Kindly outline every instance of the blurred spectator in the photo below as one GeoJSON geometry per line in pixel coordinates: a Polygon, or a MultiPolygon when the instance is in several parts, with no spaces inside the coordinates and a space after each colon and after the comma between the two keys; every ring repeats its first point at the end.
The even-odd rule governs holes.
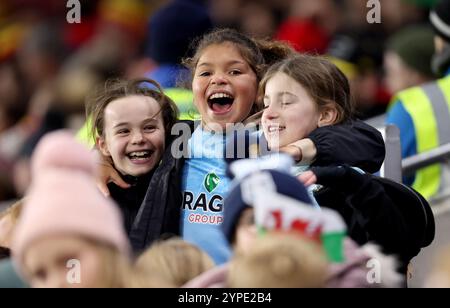
{"type": "Polygon", "coordinates": [[[407,88],[419,85],[432,80],[434,76],[431,67],[431,61],[434,53],[433,38],[433,32],[431,28],[427,26],[411,26],[398,32],[390,38],[385,53],[384,60],[385,74],[386,72],[385,81],[386,85],[390,93],[396,93],[407,88]]]}
{"type": "Polygon", "coordinates": [[[1,63],[12,58],[21,44],[27,32],[27,28],[26,24],[21,23],[18,21],[9,21],[5,12],[4,21],[0,20],[1,23],[0,28],[0,63],[1,63]]]}
{"type": "Polygon", "coordinates": [[[382,22],[381,24],[388,33],[392,33],[407,25],[418,23],[426,22],[427,20],[429,9],[439,0],[381,0],[381,18],[382,22]]]}
{"type": "Polygon", "coordinates": [[[79,48],[87,42],[93,37],[98,26],[99,20],[99,15],[97,11],[99,0],[80,0],[81,8],[81,23],[64,23],[63,30],[63,39],[66,46],[71,52],[79,48]]]}
{"type": "Polygon", "coordinates": [[[382,61],[382,54],[383,42],[381,37],[373,32],[365,32],[361,33],[353,31],[338,33],[331,42],[327,52],[329,58],[346,76],[349,80],[352,93],[358,117],[365,119],[383,113],[387,106],[389,100],[389,96],[382,87],[381,79],[378,69],[381,65],[382,61]]]}
{"type": "Polygon", "coordinates": [[[318,244],[299,236],[283,234],[281,235],[271,234],[262,238],[256,239],[248,253],[244,255],[237,254],[230,264],[227,287],[234,288],[318,288],[325,287],[327,275],[327,263],[326,258],[321,248],[318,244]]]}
{"type": "Polygon", "coordinates": [[[339,1],[333,0],[293,0],[291,6],[290,11],[290,15],[297,18],[304,20],[309,20],[315,23],[321,28],[331,37],[341,26],[341,20],[340,16],[342,7],[339,1]]]}
{"type": "Polygon", "coordinates": [[[125,1],[109,0],[101,0],[98,7],[97,16],[97,20],[93,16],[91,21],[95,26],[95,32],[65,63],[64,69],[78,69],[81,67],[85,67],[107,78],[114,77],[120,77],[126,72],[127,68],[139,54],[141,42],[145,34],[145,23],[150,11],[149,6],[146,1],[140,0],[125,1]]]}
{"type": "Polygon", "coordinates": [[[363,31],[368,28],[375,26],[370,24],[367,21],[368,8],[367,7],[367,1],[355,0],[344,0],[343,3],[344,8],[343,13],[343,20],[345,20],[345,27],[343,28],[356,30],[363,31]]]}
{"type": "Polygon", "coordinates": [[[191,119],[196,116],[194,111],[192,92],[181,88],[180,86],[187,82],[189,73],[187,69],[181,65],[182,59],[193,55],[190,47],[194,39],[201,37],[212,29],[213,26],[206,7],[201,0],[173,0],[168,5],[164,6],[159,10],[150,18],[148,35],[146,43],[148,57],[154,62],[155,66],[151,71],[146,73],[146,77],[157,81],[165,90],[165,94],[169,96],[177,105],[180,110],[180,119],[191,119]]]}
{"type": "Polygon", "coordinates": [[[192,50],[190,50],[190,46],[193,40],[204,35],[211,30],[213,26],[205,6],[198,0],[173,0],[167,5],[163,7],[159,10],[150,18],[147,41],[147,55],[156,63],[156,68],[149,72],[146,77],[155,80],[164,88],[173,88],[177,86],[177,81],[181,74],[187,74],[187,70],[181,67],[182,58],[192,56],[192,50]]]}
{"type": "Polygon", "coordinates": [[[145,25],[150,11],[150,7],[147,1],[141,0],[129,0],[125,1],[119,0],[101,0],[98,8],[101,21],[109,27],[118,27],[126,31],[128,35],[139,41],[145,36],[145,25]]]}
{"type": "Polygon", "coordinates": [[[18,51],[17,56],[19,66],[23,76],[23,82],[30,91],[35,91],[42,84],[52,81],[55,77],[65,56],[65,52],[60,29],[53,23],[46,22],[35,26],[26,36],[23,44],[18,51]]]}
{"type": "MultiPolygon", "coordinates": [[[[388,112],[387,123],[396,125],[400,130],[402,157],[407,157],[426,152],[445,144],[450,143],[450,67],[450,0],[440,0],[430,14],[430,20],[435,32],[435,54],[432,61],[433,71],[438,75],[444,77],[434,82],[417,87],[407,89],[396,94],[392,101],[392,105],[388,112]]],[[[410,185],[428,199],[447,192],[450,187],[450,167],[447,160],[444,164],[436,164],[423,168],[403,179],[405,183],[410,185]]]]}
{"type": "Polygon", "coordinates": [[[245,34],[255,38],[268,38],[272,37],[275,33],[277,25],[276,17],[271,7],[265,3],[260,1],[248,1],[244,1],[243,7],[240,9],[241,21],[239,27],[245,34]]]}
{"type": "Polygon", "coordinates": [[[266,0],[265,2],[273,8],[273,10],[277,12],[277,15],[283,15],[287,13],[285,12],[288,12],[292,2],[292,0],[266,0]]]}
{"type": "MultiPolygon", "coordinates": [[[[65,5],[67,1],[53,0],[6,0],[16,12],[29,12],[45,18],[49,18],[51,17],[60,15],[65,17],[66,6],[65,5]]],[[[87,0],[82,0],[79,2],[87,2],[87,0]]]]}
{"type": "Polygon", "coordinates": [[[213,21],[216,26],[222,28],[232,28],[237,29],[240,23],[239,12],[241,8],[242,0],[210,0],[209,6],[209,10],[213,21]]]}
{"type": "Polygon", "coordinates": [[[21,196],[29,184],[29,157],[40,137],[50,130],[66,127],[76,129],[83,124],[84,97],[93,86],[107,78],[121,76],[138,55],[141,46],[149,11],[165,1],[134,0],[130,1],[104,0],[81,0],[81,24],[69,24],[66,20],[67,9],[66,1],[54,0],[20,0],[16,1],[4,0],[0,7],[0,18],[2,22],[0,28],[0,200],[15,197],[12,187],[12,178],[15,182],[17,191],[21,196]]]}
{"type": "Polygon", "coordinates": [[[303,20],[288,19],[281,24],[275,37],[278,40],[288,42],[297,52],[316,53],[323,54],[329,43],[330,38],[323,30],[311,21],[303,20]]]}
{"type": "Polygon", "coordinates": [[[332,0],[296,0],[292,2],[288,18],[281,24],[275,37],[276,39],[289,42],[297,51],[302,52],[316,53],[323,54],[327,48],[331,38],[340,27],[340,8],[336,2],[332,0]]]}
{"type": "MultiPolygon", "coordinates": [[[[0,63],[0,134],[17,123],[25,113],[27,107],[26,96],[27,91],[24,88],[22,81],[22,75],[14,61],[10,61],[6,62],[0,63]]],[[[2,147],[0,150],[0,157],[1,153],[8,150],[2,147]]]]}
{"type": "Polygon", "coordinates": [[[223,28],[233,28],[253,37],[258,38],[268,38],[274,35],[280,21],[284,19],[287,12],[291,4],[291,0],[276,1],[272,0],[210,0],[209,6],[213,22],[217,26],[223,28]]]}
{"type": "Polygon", "coordinates": [[[85,98],[103,79],[91,70],[81,67],[80,68],[68,69],[60,73],[52,87],[43,88],[33,97],[29,114],[29,118],[37,117],[40,119],[38,128],[36,127],[26,135],[27,138],[20,143],[20,148],[15,154],[16,159],[11,178],[13,179],[16,192],[18,196],[23,196],[31,181],[30,168],[30,159],[35,147],[39,141],[45,134],[58,129],[68,128],[75,132],[79,130],[85,121],[84,106],[85,98]]]}
{"type": "Polygon", "coordinates": [[[34,127],[32,123],[24,118],[27,106],[27,92],[22,83],[21,74],[15,62],[11,60],[5,63],[0,63],[0,201],[9,199],[15,197],[11,179],[11,175],[13,163],[20,148],[30,132],[34,127]]]}
{"type": "MultiPolygon", "coordinates": [[[[69,48],[65,50],[54,47],[48,50],[48,55],[53,49],[58,55],[50,59],[58,59],[59,55],[70,56],[61,67],[54,65],[52,82],[45,83],[49,78],[42,76],[33,79],[40,79],[40,87],[34,88],[28,112],[28,116],[39,120],[38,128],[33,131],[24,145],[18,157],[14,172],[14,179],[17,192],[21,195],[26,189],[30,182],[29,167],[29,159],[34,147],[42,136],[49,131],[66,127],[77,131],[84,123],[84,100],[87,94],[99,83],[108,78],[123,75],[128,65],[137,54],[140,42],[143,36],[149,7],[147,2],[139,0],[127,1],[103,1],[82,2],[82,23],[70,25],[65,22],[65,13],[63,30],[53,34],[57,30],[47,31],[42,30],[42,37],[47,39],[52,47],[65,43],[69,48]],[[70,50],[76,53],[69,54],[70,50]],[[53,41],[46,37],[50,36],[53,41]]],[[[36,72],[38,66],[47,63],[26,55],[23,60],[25,69],[36,72]]],[[[25,45],[32,45],[33,40],[39,42],[34,44],[40,46],[45,39],[30,38],[25,45]]]]}
{"type": "Polygon", "coordinates": [[[135,266],[138,271],[149,276],[156,275],[163,278],[166,281],[175,286],[180,287],[186,283],[204,272],[213,268],[215,264],[210,257],[196,246],[180,239],[173,238],[165,241],[157,242],[139,256],[135,266]]]}
{"type": "Polygon", "coordinates": [[[14,260],[21,274],[34,287],[124,287],[123,274],[130,271],[129,259],[129,245],[122,227],[120,215],[114,204],[102,196],[95,186],[94,180],[95,162],[91,152],[81,144],[76,143],[72,136],[66,132],[59,132],[46,136],[39,145],[33,158],[33,183],[14,234],[12,248],[14,260]],[[75,284],[67,279],[66,266],[70,259],[77,259],[83,266],[79,268],[82,279],[75,284]]]}

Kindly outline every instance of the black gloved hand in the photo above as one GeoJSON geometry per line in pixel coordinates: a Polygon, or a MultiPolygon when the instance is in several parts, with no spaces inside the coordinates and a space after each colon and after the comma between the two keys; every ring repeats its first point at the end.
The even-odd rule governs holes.
{"type": "Polygon", "coordinates": [[[367,174],[362,174],[352,168],[348,166],[330,166],[328,167],[312,167],[310,170],[316,175],[317,179],[317,184],[319,184],[332,189],[341,191],[346,192],[356,191],[361,188],[368,179],[367,174]]]}

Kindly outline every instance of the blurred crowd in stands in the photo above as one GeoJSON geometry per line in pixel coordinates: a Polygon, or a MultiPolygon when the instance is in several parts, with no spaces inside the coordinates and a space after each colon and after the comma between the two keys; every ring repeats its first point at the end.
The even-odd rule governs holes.
{"type": "MultiPolygon", "coordinates": [[[[55,0],[6,0],[0,2],[0,200],[7,200],[22,196],[29,183],[29,158],[36,143],[45,132],[67,126],[77,131],[84,121],[84,98],[92,88],[110,78],[120,77],[129,78],[141,77],[159,65],[157,60],[153,59],[149,53],[150,38],[149,20],[155,10],[168,2],[163,0],[81,0],[81,23],[67,23],[66,16],[70,9],[66,7],[65,1],[55,0]]],[[[433,78],[428,64],[433,52],[432,31],[426,27],[429,9],[436,2],[432,0],[380,0],[381,23],[367,23],[368,8],[366,1],[356,0],[212,0],[203,2],[208,8],[214,27],[231,27],[254,37],[269,37],[290,42],[300,52],[327,54],[345,73],[350,80],[360,118],[368,118],[385,112],[392,93],[433,78]]],[[[173,24],[172,32],[183,31],[173,24]]],[[[179,16],[180,20],[194,16],[179,16]]]]}

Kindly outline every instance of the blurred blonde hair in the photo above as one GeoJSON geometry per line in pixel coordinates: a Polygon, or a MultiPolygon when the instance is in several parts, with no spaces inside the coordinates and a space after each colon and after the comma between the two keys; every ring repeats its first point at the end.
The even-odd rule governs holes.
{"type": "Polygon", "coordinates": [[[24,201],[24,199],[20,199],[3,212],[0,212],[0,220],[8,216],[10,217],[12,223],[15,224],[18,220],[21,213],[24,201]]]}
{"type": "Polygon", "coordinates": [[[168,282],[162,277],[156,273],[150,274],[141,272],[136,268],[132,268],[124,277],[124,284],[126,288],[175,288],[176,286],[168,282]]]}
{"type": "Polygon", "coordinates": [[[99,257],[103,260],[100,271],[100,276],[98,282],[99,283],[98,287],[103,288],[164,288],[175,287],[156,273],[149,274],[141,271],[137,268],[134,267],[128,257],[121,254],[116,250],[112,249],[108,246],[98,245],[98,249],[99,257]]]}
{"type": "Polygon", "coordinates": [[[425,287],[430,288],[450,288],[450,246],[447,247],[439,251],[439,252],[435,258],[432,271],[425,283],[425,287]]]}
{"type": "Polygon", "coordinates": [[[103,288],[123,288],[127,287],[127,282],[129,277],[132,273],[132,268],[127,258],[119,253],[118,251],[108,246],[100,245],[96,245],[94,249],[96,249],[99,257],[102,261],[100,271],[99,270],[100,276],[97,281],[99,285],[96,287],[103,288]]]}
{"type": "Polygon", "coordinates": [[[138,258],[135,265],[136,270],[146,275],[156,275],[174,286],[179,287],[208,270],[214,267],[214,263],[208,255],[197,247],[178,238],[174,238],[166,241],[159,242],[153,245],[138,258]]]}
{"type": "Polygon", "coordinates": [[[12,235],[19,219],[22,210],[24,199],[21,199],[15,203],[6,210],[0,213],[0,246],[3,246],[5,249],[10,247],[12,235]]]}
{"type": "Polygon", "coordinates": [[[309,240],[296,235],[284,234],[270,234],[256,240],[252,250],[245,255],[239,254],[231,261],[227,284],[228,287],[235,288],[311,288],[324,287],[326,281],[328,264],[324,253],[319,245],[309,240]]]}

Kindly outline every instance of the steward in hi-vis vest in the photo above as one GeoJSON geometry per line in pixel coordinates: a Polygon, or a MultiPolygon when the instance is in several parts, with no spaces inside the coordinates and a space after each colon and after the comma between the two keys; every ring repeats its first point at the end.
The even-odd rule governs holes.
{"type": "MultiPolygon", "coordinates": [[[[410,88],[399,93],[394,97],[391,107],[388,112],[387,123],[399,126],[402,149],[402,157],[408,157],[434,149],[450,142],[450,0],[441,0],[430,13],[430,20],[436,32],[435,46],[436,52],[432,64],[433,70],[440,75],[444,75],[443,79],[417,87],[410,88]]],[[[435,164],[418,170],[413,177],[405,178],[405,182],[410,185],[428,199],[446,191],[450,191],[450,161],[440,164],[435,164]]]]}

